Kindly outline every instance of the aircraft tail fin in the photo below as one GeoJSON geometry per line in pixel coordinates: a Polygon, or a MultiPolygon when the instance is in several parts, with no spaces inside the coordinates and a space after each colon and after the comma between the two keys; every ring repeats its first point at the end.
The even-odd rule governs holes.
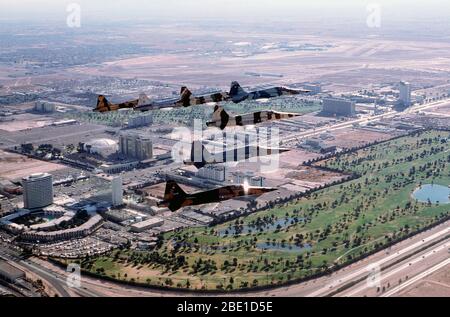
{"type": "Polygon", "coordinates": [[[192,144],[191,151],[191,155],[190,159],[194,166],[198,169],[199,169],[205,166],[212,156],[212,155],[206,148],[201,141],[194,141],[192,144]]]}
{"type": "Polygon", "coordinates": [[[191,105],[190,102],[190,97],[192,96],[192,92],[185,86],[183,86],[182,88],[181,86],[180,97],[180,101],[183,107],[188,107],[191,105]]]}
{"type": "Polygon", "coordinates": [[[164,196],[164,200],[168,203],[168,207],[171,211],[175,211],[179,209],[182,205],[185,200],[187,195],[176,182],[172,180],[168,180],[166,184],[166,187],[164,196]]]}
{"type": "Polygon", "coordinates": [[[245,100],[248,96],[249,95],[240,85],[237,81],[233,81],[231,84],[230,92],[229,94],[231,98],[234,102],[239,102],[245,100]]]}
{"type": "Polygon", "coordinates": [[[225,111],[223,107],[216,105],[212,116],[212,121],[207,123],[207,126],[216,126],[220,127],[220,129],[224,130],[228,123],[230,118],[229,114],[225,111]]]}
{"type": "Polygon", "coordinates": [[[150,104],[151,102],[150,98],[144,93],[141,93],[139,96],[138,102],[138,106],[142,106],[150,104]]]}
{"type": "Polygon", "coordinates": [[[94,111],[101,112],[111,111],[112,109],[112,104],[108,101],[104,95],[99,95],[97,100],[97,104],[95,109],[94,110],[94,111]]]}

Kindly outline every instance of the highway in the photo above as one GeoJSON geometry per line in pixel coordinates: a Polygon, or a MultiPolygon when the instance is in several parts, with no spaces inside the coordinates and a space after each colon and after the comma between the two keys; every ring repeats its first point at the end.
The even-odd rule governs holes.
{"type": "Polygon", "coordinates": [[[448,249],[450,246],[450,239],[447,239],[445,242],[441,243],[434,247],[418,254],[382,272],[381,272],[378,283],[369,283],[366,281],[359,283],[348,290],[337,295],[349,297],[356,296],[377,296],[381,295],[382,297],[391,296],[395,294],[402,289],[441,268],[449,263],[448,253],[448,249]],[[382,288],[383,287],[390,289],[386,292],[377,292],[378,287],[382,288]],[[413,279],[409,277],[414,276],[413,279]],[[389,286],[394,288],[387,287],[389,286]]]}
{"type": "Polygon", "coordinates": [[[26,273],[31,272],[40,278],[48,283],[55,291],[59,296],[66,297],[71,297],[73,293],[83,297],[96,297],[101,295],[83,288],[71,288],[67,283],[67,277],[61,274],[58,274],[30,260],[24,259],[16,255],[10,250],[4,246],[0,246],[0,257],[14,266],[20,269],[26,273]]]}
{"type": "Polygon", "coordinates": [[[362,276],[368,275],[371,271],[373,267],[377,267],[381,268],[388,263],[393,261],[428,244],[432,242],[440,237],[446,236],[450,234],[450,227],[448,227],[420,240],[412,244],[401,249],[396,252],[384,257],[379,260],[371,262],[370,264],[340,278],[309,294],[307,296],[311,297],[322,296],[327,294],[331,289],[335,289],[345,284],[362,276]]]}
{"type": "Polygon", "coordinates": [[[430,268],[426,270],[425,271],[404,283],[394,288],[381,296],[382,297],[387,297],[392,296],[396,294],[400,291],[406,288],[420,280],[437,271],[449,265],[450,265],[450,260],[448,257],[447,259],[430,268]]]}

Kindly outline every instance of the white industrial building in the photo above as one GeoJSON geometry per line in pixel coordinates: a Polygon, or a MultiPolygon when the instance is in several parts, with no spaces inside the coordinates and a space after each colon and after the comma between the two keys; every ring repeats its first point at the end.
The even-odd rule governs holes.
{"type": "Polygon", "coordinates": [[[119,147],[119,152],[123,155],[128,157],[137,159],[141,161],[153,158],[153,145],[151,139],[147,137],[136,134],[123,134],[120,136],[119,147]]]}
{"type": "Polygon", "coordinates": [[[339,116],[353,116],[356,114],[356,110],[355,103],[352,101],[341,98],[324,98],[323,101],[323,113],[328,115],[339,116]]]}
{"type": "Polygon", "coordinates": [[[40,173],[38,174],[33,174],[30,176],[22,179],[23,193],[24,208],[33,210],[34,209],[40,209],[53,204],[53,179],[52,175],[45,173],[40,173]]]}
{"type": "Polygon", "coordinates": [[[133,128],[151,125],[153,122],[153,117],[152,113],[147,113],[143,114],[139,114],[128,118],[127,127],[129,128],[133,128]]]}
{"type": "Polygon", "coordinates": [[[199,169],[196,176],[200,178],[203,178],[221,182],[225,181],[227,176],[226,173],[226,167],[224,166],[212,165],[208,165],[204,167],[199,169]]]}
{"type": "Polygon", "coordinates": [[[132,225],[131,228],[132,231],[137,232],[142,232],[146,230],[161,226],[164,224],[164,220],[161,218],[157,217],[153,217],[149,219],[132,225]]]}
{"type": "Polygon", "coordinates": [[[52,102],[43,101],[39,100],[41,101],[36,101],[34,106],[34,110],[38,112],[45,113],[51,113],[56,111],[57,109],[57,104],[52,102]]]}
{"type": "Polygon", "coordinates": [[[253,172],[235,172],[233,176],[233,182],[237,184],[247,184],[250,186],[264,187],[266,182],[266,181],[265,177],[259,176],[255,176],[253,172]]]}

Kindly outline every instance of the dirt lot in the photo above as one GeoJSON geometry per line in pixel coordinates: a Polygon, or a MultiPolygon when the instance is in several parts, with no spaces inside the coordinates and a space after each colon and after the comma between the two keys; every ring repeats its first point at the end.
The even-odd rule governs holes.
{"type": "Polygon", "coordinates": [[[9,132],[13,132],[36,128],[42,127],[48,125],[54,121],[49,117],[44,116],[40,115],[26,114],[14,115],[14,120],[8,121],[0,122],[0,130],[8,131],[9,132]]]}
{"type": "Polygon", "coordinates": [[[414,284],[398,295],[405,297],[450,297],[450,266],[448,265],[424,279],[414,284]]]}
{"type": "Polygon", "coordinates": [[[25,156],[20,155],[6,152],[0,150],[0,177],[10,180],[20,179],[21,178],[30,175],[34,173],[40,173],[51,172],[62,169],[67,168],[63,165],[57,164],[38,160],[29,158],[25,156]]]}
{"type": "Polygon", "coordinates": [[[360,146],[376,141],[381,141],[388,140],[394,136],[386,133],[379,132],[375,132],[364,130],[358,129],[348,128],[345,129],[333,131],[334,140],[326,140],[324,143],[328,145],[335,145],[339,148],[348,148],[360,146]]]}

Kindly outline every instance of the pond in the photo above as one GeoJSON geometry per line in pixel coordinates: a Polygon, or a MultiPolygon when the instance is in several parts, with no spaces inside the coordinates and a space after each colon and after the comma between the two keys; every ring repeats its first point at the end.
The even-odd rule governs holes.
{"type": "Polygon", "coordinates": [[[413,193],[413,196],[417,201],[426,203],[429,201],[434,204],[438,202],[442,204],[446,204],[450,203],[450,188],[445,186],[433,184],[426,184],[428,185],[423,185],[415,190],[413,193]]]}

